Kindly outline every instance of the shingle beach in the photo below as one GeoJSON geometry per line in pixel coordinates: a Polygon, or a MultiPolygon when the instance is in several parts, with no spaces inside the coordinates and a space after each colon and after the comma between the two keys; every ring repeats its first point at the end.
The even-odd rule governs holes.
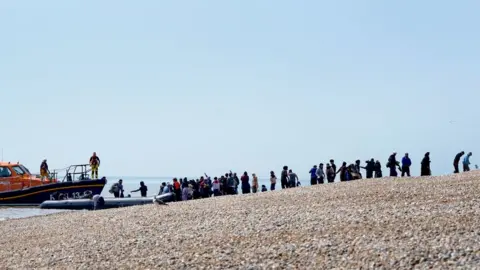
{"type": "Polygon", "coordinates": [[[344,269],[371,268],[380,269],[433,268],[437,269],[468,268],[480,268],[480,171],[450,176],[398,179],[363,180],[256,194],[229,196],[160,205],[139,206],[113,210],[72,212],[0,222],[0,269],[229,269],[344,269]]]}

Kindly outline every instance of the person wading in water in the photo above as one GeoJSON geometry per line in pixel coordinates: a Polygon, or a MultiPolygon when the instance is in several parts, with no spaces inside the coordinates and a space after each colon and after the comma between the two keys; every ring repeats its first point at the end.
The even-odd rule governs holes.
{"type": "Polygon", "coordinates": [[[89,162],[91,169],[91,178],[94,179],[98,179],[98,169],[100,165],[100,160],[98,156],[97,157],[96,152],[93,152],[93,154],[90,158],[89,162]]]}

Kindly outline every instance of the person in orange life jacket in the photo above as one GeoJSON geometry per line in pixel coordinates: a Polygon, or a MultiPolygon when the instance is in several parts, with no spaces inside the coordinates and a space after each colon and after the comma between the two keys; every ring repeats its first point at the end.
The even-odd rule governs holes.
{"type": "Polygon", "coordinates": [[[141,195],[141,197],[146,197],[147,195],[148,188],[147,187],[142,180],[140,183],[140,185],[139,189],[131,191],[132,192],[136,192],[140,191],[141,195]]]}
{"type": "Polygon", "coordinates": [[[40,171],[42,184],[44,181],[44,179],[49,179],[49,176],[50,174],[47,162],[47,159],[44,159],[41,164],[40,167],[40,171]]]}
{"type": "Polygon", "coordinates": [[[410,176],[410,171],[411,161],[408,153],[405,153],[405,155],[402,159],[402,172],[401,176],[404,177],[405,175],[406,174],[409,178],[410,176]]]}
{"type": "Polygon", "coordinates": [[[180,182],[176,179],[178,178],[174,178],[173,181],[173,191],[175,195],[175,200],[177,201],[181,201],[181,187],[180,182]]]}
{"type": "Polygon", "coordinates": [[[94,179],[98,179],[98,169],[100,165],[100,160],[98,156],[97,157],[96,152],[93,152],[93,154],[90,158],[89,162],[91,169],[91,178],[94,179]]]}

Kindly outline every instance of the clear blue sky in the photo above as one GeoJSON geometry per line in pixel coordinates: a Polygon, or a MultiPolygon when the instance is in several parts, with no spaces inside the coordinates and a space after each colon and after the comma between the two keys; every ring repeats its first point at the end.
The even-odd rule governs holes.
{"type": "Polygon", "coordinates": [[[280,171],[287,164],[304,178],[312,165],[333,158],[338,162],[375,157],[384,163],[392,151],[409,152],[413,160],[413,172],[418,175],[420,161],[426,151],[431,151],[433,174],[450,173],[454,155],[461,150],[474,151],[473,164],[480,159],[479,137],[480,57],[480,1],[382,1],[318,1],[224,1],[106,1],[1,1],[0,6],[0,82],[2,125],[0,136],[5,160],[21,161],[36,172],[42,159],[47,157],[51,168],[60,168],[72,163],[86,163],[94,150],[102,160],[100,175],[147,176],[194,176],[204,173],[219,174],[229,170],[254,172],[265,177],[270,170],[280,171]]]}

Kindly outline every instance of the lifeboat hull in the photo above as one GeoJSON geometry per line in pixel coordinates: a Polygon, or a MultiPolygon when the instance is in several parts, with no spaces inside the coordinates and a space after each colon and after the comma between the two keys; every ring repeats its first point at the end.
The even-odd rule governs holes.
{"type": "Polygon", "coordinates": [[[101,193],[106,183],[106,179],[97,179],[95,180],[86,180],[69,182],[69,181],[46,184],[23,189],[19,190],[0,192],[0,206],[37,206],[45,201],[52,200],[63,200],[84,198],[90,195],[102,194],[101,193]]]}

